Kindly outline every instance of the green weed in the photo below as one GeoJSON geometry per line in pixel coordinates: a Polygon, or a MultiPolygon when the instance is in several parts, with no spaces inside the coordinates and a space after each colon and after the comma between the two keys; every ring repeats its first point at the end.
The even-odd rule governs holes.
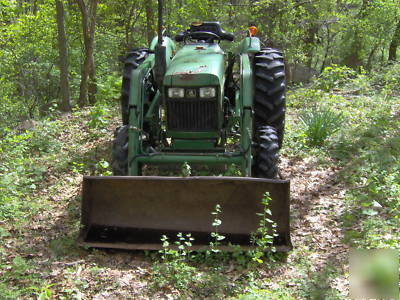
{"type": "Polygon", "coordinates": [[[40,184],[47,170],[47,168],[38,162],[40,156],[49,155],[59,150],[60,144],[56,137],[58,131],[60,127],[60,122],[45,121],[37,123],[34,129],[20,133],[10,131],[0,142],[0,219],[18,218],[25,214],[34,214],[39,206],[35,203],[29,203],[29,195],[37,189],[38,184],[40,184]]]}
{"type": "Polygon", "coordinates": [[[110,109],[104,104],[100,103],[98,103],[94,106],[93,106],[90,112],[90,119],[88,123],[88,126],[93,129],[97,129],[101,131],[104,130],[108,126],[110,117],[111,117],[110,113],[110,109]]]}
{"type": "Polygon", "coordinates": [[[400,63],[393,63],[385,66],[380,66],[374,69],[370,74],[370,82],[373,86],[382,88],[382,94],[385,98],[393,96],[399,96],[398,88],[400,84],[400,63]]]}
{"type": "Polygon", "coordinates": [[[85,163],[81,162],[72,162],[72,164],[71,168],[72,172],[78,174],[82,174],[86,168],[86,167],[85,163]]]}
{"type": "MultiPolygon", "coordinates": [[[[260,218],[260,228],[252,235],[252,240],[256,247],[255,251],[244,251],[238,246],[231,245],[233,252],[222,252],[219,248],[225,237],[219,233],[219,229],[222,224],[221,216],[222,212],[221,206],[217,204],[212,212],[213,218],[212,225],[215,229],[211,233],[211,241],[209,245],[210,250],[193,252],[189,249],[192,245],[193,239],[191,235],[179,233],[173,243],[164,235],[161,239],[163,249],[159,251],[161,257],[161,261],[153,265],[152,272],[152,277],[153,287],[158,289],[167,287],[172,287],[182,292],[185,296],[202,298],[211,296],[221,298],[234,295],[241,291],[250,284],[248,281],[240,281],[232,284],[224,274],[227,266],[235,266],[236,269],[243,269],[252,270],[252,274],[258,273],[257,266],[264,262],[264,257],[267,251],[275,250],[272,246],[274,238],[276,235],[275,225],[271,218],[271,213],[269,206],[271,199],[268,194],[265,194],[262,202],[264,209],[262,213],[258,214],[260,218]],[[200,266],[195,265],[200,262],[200,266]]],[[[269,255],[270,261],[274,260],[272,255],[269,255]]]]}
{"type": "Polygon", "coordinates": [[[111,168],[110,163],[104,160],[101,160],[97,162],[95,166],[95,175],[98,176],[110,176],[112,175],[112,171],[111,168]]]}
{"type": "Polygon", "coordinates": [[[297,298],[292,297],[287,290],[288,289],[282,288],[277,289],[257,288],[252,288],[248,293],[238,295],[235,299],[240,300],[294,300],[297,298]]]}
{"type": "Polygon", "coordinates": [[[120,75],[120,74],[115,73],[111,73],[106,76],[105,77],[101,82],[99,80],[96,84],[98,89],[97,98],[98,96],[98,102],[108,103],[111,101],[119,99],[121,90],[122,83],[122,79],[120,75]]]}
{"type": "Polygon", "coordinates": [[[35,295],[37,298],[37,300],[42,300],[53,299],[53,291],[50,289],[56,284],[50,284],[40,288],[36,287],[33,287],[32,290],[33,290],[35,295]]]}
{"type": "Polygon", "coordinates": [[[225,236],[219,234],[219,227],[221,226],[222,222],[220,218],[221,210],[221,206],[217,203],[214,210],[211,214],[215,217],[212,223],[213,228],[214,226],[214,230],[211,234],[212,241],[210,243],[210,247],[212,252],[217,253],[221,250],[218,249],[219,245],[220,247],[221,241],[225,239],[225,236]]]}
{"type": "Polygon", "coordinates": [[[181,176],[186,177],[190,177],[192,173],[192,169],[190,165],[186,162],[184,162],[181,167],[181,176]]]}
{"type": "Polygon", "coordinates": [[[312,146],[322,146],[327,139],[333,134],[339,130],[343,125],[344,120],[342,115],[328,108],[313,108],[313,109],[306,111],[300,115],[300,119],[304,126],[304,133],[307,139],[307,142],[312,146]]]}
{"type": "MultiPolygon", "coordinates": [[[[260,264],[264,262],[262,259],[266,253],[270,251],[273,253],[277,250],[273,246],[274,238],[278,236],[276,230],[277,224],[271,219],[272,213],[269,207],[269,204],[272,200],[269,193],[265,193],[263,199],[262,198],[263,212],[257,214],[260,218],[259,226],[256,232],[251,236],[252,243],[256,246],[255,250],[250,252],[252,256],[252,260],[260,264]]],[[[272,259],[271,254],[268,258],[272,259]]]]}
{"type": "Polygon", "coordinates": [[[173,286],[178,289],[185,289],[193,282],[197,269],[189,265],[188,262],[189,257],[193,239],[189,233],[185,237],[182,233],[178,233],[175,243],[176,249],[171,248],[171,245],[167,236],[163,235],[161,239],[163,249],[160,251],[162,262],[153,264],[153,277],[154,287],[161,288],[168,286],[173,286]]]}
{"type": "Polygon", "coordinates": [[[32,294],[32,290],[39,284],[38,275],[35,270],[32,264],[20,256],[16,256],[11,262],[6,265],[0,262],[0,266],[2,270],[2,275],[0,278],[0,294],[2,299],[12,299],[25,298],[32,294]]]}
{"type": "Polygon", "coordinates": [[[349,81],[350,78],[354,78],[356,76],[356,72],[352,69],[345,66],[340,66],[333,64],[330,66],[325,68],[320,76],[316,81],[317,87],[327,92],[334,88],[338,87],[349,81]]]}

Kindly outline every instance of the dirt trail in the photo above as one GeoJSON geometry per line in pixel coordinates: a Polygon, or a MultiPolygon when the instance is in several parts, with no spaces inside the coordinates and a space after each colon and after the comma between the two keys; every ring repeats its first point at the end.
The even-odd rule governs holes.
{"type": "MultiPolygon", "coordinates": [[[[348,246],[342,242],[344,233],[341,227],[340,218],[344,209],[344,204],[343,200],[345,192],[345,187],[339,183],[337,177],[339,169],[334,167],[323,167],[319,166],[317,160],[309,159],[308,160],[283,158],[281,164],[282,175],[286,178],[291,178],[291,236],[294,247],[297,248],[307,247],[311,250],[311,254],[308,258],[311,264],[310,277],[320,276],[325,281],[324,274],[330,266],[346,269],[348,258],[348,246]]],[[[339,277],[332,282],[322,283],[340,291],[342,295],[346,295],[348,288],[348,280],[343,277],[339,277]]],[[[283,274],[284,278],[291,278],[296,277],[296,270],[291,267],[292,263],[292,258],[289,254],[287,267],[283,274]]]]}

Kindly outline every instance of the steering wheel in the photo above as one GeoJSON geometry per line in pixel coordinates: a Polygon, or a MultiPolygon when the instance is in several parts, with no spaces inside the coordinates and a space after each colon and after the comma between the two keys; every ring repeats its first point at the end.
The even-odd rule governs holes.
{"type": "Polygon", "coordinates": [[[219,44],[221,40],[221,37],[218,35],[214,33],[206,31],[197,31],[193,32],[189,32],[185,35],[183,40],[185,44],[188,38],[199,39],[204,39],[204,36],[208,36],[209,37],[205,39],[207,43],[211,43],[215,40],[217,40],[219,44]]]}

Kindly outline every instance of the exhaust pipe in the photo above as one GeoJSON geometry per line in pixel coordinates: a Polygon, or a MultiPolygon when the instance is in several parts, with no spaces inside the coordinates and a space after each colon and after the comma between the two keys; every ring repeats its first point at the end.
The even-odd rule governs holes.
{"type": "Polygon", "coordinates": [[[166,72],[166,47],[162,45],[163,43],[163,2],[162,0],[158,0],[158,42],[155,48],[155,65],[154,70],[155,80],[157,84],[159,90],[162,91],[161,87],[162,87],[164,76],[166,72]]]}

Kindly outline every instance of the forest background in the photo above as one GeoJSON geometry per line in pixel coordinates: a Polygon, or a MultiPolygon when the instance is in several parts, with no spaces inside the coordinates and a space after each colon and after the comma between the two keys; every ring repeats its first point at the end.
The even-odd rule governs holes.
{"type": "MultiPolygon", "coordinates": [[[[122,65],[126,51],[136,47],[143,47],[149,44],[156,31],[157,1],[122,0],[118,1],[79,0],[73,1],[31,0],[0,0],[0,84],[1,96],[0,119],[0,132],[9,127],[14,127],[22,121],[47,115],[56,110],[68,111],[75,105],[83,106],[100,101],[112,101],[118,97],[122,65]]],[[[167,34],[173,36],[178,32],[186,29],[191,22],[205,20],[219,20],[226,30],[235,33],[236,44],[226,43],[225,48],[232,49],[245,36],[249,23],[257,24],[263,45],[284,49],[289,68],[301,68],[300,73],[315,75],[331,64],[345,65],[356,70],[370,70],[397,58],[397,48],[400,42],[400,6],[398,0],[266,0],[254,1],[236,0],[226,1],[204,0],[170,0],[165,2],[165,24],[167,34]]]]}

